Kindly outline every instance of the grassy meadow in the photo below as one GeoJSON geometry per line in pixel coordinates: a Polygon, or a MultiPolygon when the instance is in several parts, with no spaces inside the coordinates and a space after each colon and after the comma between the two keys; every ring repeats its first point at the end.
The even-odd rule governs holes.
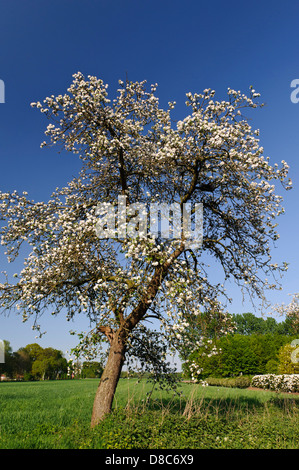
{"type": "Polygon", "coordinates": [[[66,381],[16,382],[0,383],[0,449],[176,449],[299,449],[299,395],[282,394],[273,392],[219,387],[203,387],[199,385],[182,383],[179,388],[180,396],[158,390],[152,393],[150,400],[146,401],[147,394],[153,387],[144,381],[138,383],[136,379],[121,379],[118,386],[113,411],[97,428],[90,430],[90,423],[93,401],[98,383],[98,379],[66,381]]]}

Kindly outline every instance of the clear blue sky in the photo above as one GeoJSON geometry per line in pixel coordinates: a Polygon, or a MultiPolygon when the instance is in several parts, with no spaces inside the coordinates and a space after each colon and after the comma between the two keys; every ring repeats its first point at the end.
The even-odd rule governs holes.
{"type": "MultiPolygon", "coordinates": [[[[278,219],[281,237],[274,252],[276,262],[283,260],[290,262],[289,272],[282,281],[283,291],[272,295],[273,302],[289,302],[288,294],[299,290],[298,218],[299,172],[299,104],[290,102],[291,81],[299,77],[298,35],[299,17],[299,5],[297,1],[216,1],[114,0],[11,0],[0,2],[0,77],[5,83],[5,103],[0,105],[0,122],[1,190],[27,190],[31,198],[45,201],[56,187],[63,185],[77,173],[79,166],[75,156],[58,155],[56,148],[49,150],[39,149],[46,123],[45,116],[29,106],[32,101],[42,100],[48,95],[64,93],[71,82],[73,73],[80,71],[86,75],[95,75],[107,82],[112,91],[117,89],[117,79],[146,80],[150,83],[158,83],[158,94],[162,104],[174,99],[178,104],[176,110],[177,118],[185,114],[184,104],[186,91],[200,92],[205,88],[214,88],[219,98],[224,98],[227,87],[248,91],[250,84],[259,92],[267,106],[253,114],[252,126],[261,129],[261,142],[272,163],[287,160],[295,189],[284,194],[286,214],[278,219]]],[[[74,337],[67,334],[70,328],[79,330],[88,328],[83,316],[71,325],[62,319],[45,317],[40,321],[48,333],[39,342],[43,347],[50,346],[66,351],[75,345],[74,337]]],[[[12,314],[8,317],[0,317],[0,338],[9,340],[13,350],[36,341],[30,323],[24,325],[19,317],[12,314]]],[[[240,292],[233,287],[231,293],[235,299],[230,312],[254,311],[249,301],[243,304],[240,292]]],[[[1,270],[6,268],[6,261],[1,254],[1,270]]]]}

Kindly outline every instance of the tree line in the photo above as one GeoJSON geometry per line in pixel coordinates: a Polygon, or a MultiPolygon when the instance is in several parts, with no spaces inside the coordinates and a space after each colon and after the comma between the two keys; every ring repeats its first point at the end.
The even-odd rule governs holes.
{"type": "Polygon", "coordinates": [[[234,314],[233,319],[236,326],[234,333],[219,338],[207,345],[198,348],[190,354],[183,366],[185,376],[197,379],[204,379],[208,377],[232,377],[240,375],[277,374],[286,374],[299,373],[299,367],[297,362],[292,360],[291,356],[296,346],[292,346],[292,341],[298,338],[298,324],[290,318],[278,323],[272,316],[267,318],[257,317],[251,313],[234,314]]]}
{"type": "Polygon", "coordinates": [[[18,380],[45,380],[83,378],[95,378],[101,376],[103,369],[101,363],[94,361],[85,361],[82,363],[79,361],[67,360],[61,351],[51,347],[43,348],[38,343],[29,344],[13,352],[8,340],[4,340],[5,350],[5,362],[0,364],[0,372],[1,380],[9,379],[18,380]]]}
{"type": "Polygon", "coordinates": [[[262,317],[258,317],[253,314],[249,312],[250,313],[236,314],[232,314],[232,319],[236,326],[235,333],[243,335],[248,335],[256,333],[259,334],[265,334],[270,333],[272,334],[293,335],[299,332],[299,326],[298,328],[296,317],[287,316],[285,320],[281,322],[277,322],[274,317],[267,317],[266,319],[262,317]]]}
{"type": "MultiPolygon", "coordinates": [[[[194,368],[201,371],[195,375],[203,379],[209,376],[220,377],[227,377],[241,374],[257,374],[282,372],[287,373],[298,372],[294,368],[299,367],[290,363],[290,343],[298,334],[298,325],[289,317],[284,321],[278,322],[272,317],[262,318],[250,313],[233,314],[232,318],[235,325],[235,333],[217,339],[207,350],[206,346],[200,347],[191,353],[183,365],[184,375],[191,376],[194,368]],[[212,351],[216,343],[217,355],[212,351]]],[[[0,364],[0,376],[17,380],[48,380],[74,378],[94,378],[102,376],[103,365],[96,361],[79,361],[67,360],[59,350],[49,347],[43,348],[37,343],[29,344],[15,352],[13,352],[9,342],[5,340],[5,363],[0,364]]]]}

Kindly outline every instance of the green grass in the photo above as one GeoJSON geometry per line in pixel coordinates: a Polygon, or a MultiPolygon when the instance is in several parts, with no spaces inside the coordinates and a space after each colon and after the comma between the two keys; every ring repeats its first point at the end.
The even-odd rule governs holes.
{"type": "Polygon", "coordinates": [[[113,412],[96,429],[90,430],[90,423],[93,401],[99,380],[88,379],[77,381],[54,381],[0,384],[0,449],[38,449],[82,449],[86,448],[107,449],[183,449],[239,448],[252,449],[282,449],[299,448],[299,432],[298,428],[299,406],[299,396],[252,390],[211,387],[203,387],[192,384],[181,384],[180,389],[181,395],[177,396],[167,392],[155,391],[147,404],[146,398],[151,386],[145,382],[137,383],[136,379],[121,379],[116,394],[113,412]]]}

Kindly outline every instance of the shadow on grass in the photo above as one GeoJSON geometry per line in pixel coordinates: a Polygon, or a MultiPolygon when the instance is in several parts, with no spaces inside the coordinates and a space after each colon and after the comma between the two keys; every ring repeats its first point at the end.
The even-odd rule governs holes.
{"type": "Polygon", "coordinates": [[[156,410],[167,409],[172,411],[181,413],[187,410],[191,410],[204,412],[212,409],[216,410],[220,413],[222,412],[226,414],[229,410],[236,409],[251,409],[253,410],[263,406],[263,404],[260,400],[253,398],[244,398],[240,397],[238,398],[209,398],[193,399],[185,398],[181,399],[179,398],[165,399],[167,398],[159,399],[151,399],[146,404],[147,410],[156,410]]]}
{"type": "MultiPolygon", "coordinates": [[[[219,416],[227,416],[231,413],[254,413],[260,410],[262,411],[270,405],[283,411],[299,411],[299,399],[284,397],[271,397],[266,401],[262,400],[258,397],[250,396],[226,397],[215,398],[211,397],[183,397],[175,396],[170,398],[151,398],[135,405],[140,410],[157,411],[161,411],[178,414],[188,417],[197,416],[204,416],[211,412],[219,416]]],[[[128,403],[127,407],[131,407],[128,403]]]]}
{"type": "Polygon", "coordinates": [[[282,409],[283,410],[295,408],[297,408],[299,412],[299,397],[297,398],[295,398],[291,396],[292,397],[282,397],[284,398],[278,397],[271,397],[269,401],[272,404],[278,408],[282,409]]]}

